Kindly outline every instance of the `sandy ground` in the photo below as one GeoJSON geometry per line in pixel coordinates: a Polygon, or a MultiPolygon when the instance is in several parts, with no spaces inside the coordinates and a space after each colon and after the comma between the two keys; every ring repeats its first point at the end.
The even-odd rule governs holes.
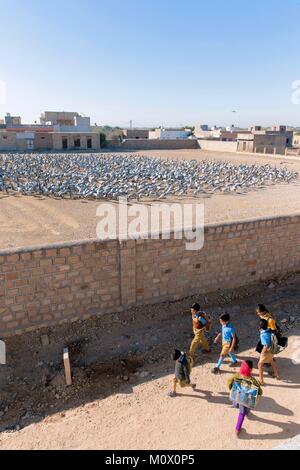
{"type": "MultiPolygon", "coordinates": [[[[61,200],[50,198],[15,196],[7,196],[0,193],[0,249],[38,245],[74,240],[96,238],[96,226],[100,219],[96,216],[96,212],[100,201],[61,200]]],[[[250,219],[259,217],[292,214],[300,213],[300,179],[291,184],[276,185],[242,194],[224,195],[206,195],[201,197],[176,199],[168,199],[168,202],[204,203],[205,219],[206,223],[233,221],[250,219]]],[[[232,154],[215,153],[199,150],[186,150],[184,151],[151,151],[139,152],[139,154],[158,156],[171,159],[176,158],[230,160],[235,163],[243,162],[264,164],[271,163],[278,166],[284,165],[300,174],[300,162],[295,159],[263,157],[232,154]]]]}
{"type": "MultiPolygon", "coordinates": [[[[300,433],[300,416],[299,403],[300,399],[299,380],[299,367],[294,367],[289,359],[290,351],[280,357],[279,364],[287,363],[283,370],[286,379],[279,383],[270,378],[264,390],[265,394],[258,407],[244,425],[245,430],[237,440],[234,434],[234,427],[238,412],[230,408],[226,386],[226,379],[231,373],[228,367],[224,367],[225,373],[217,378],[210,373],[211,363],[196,368],[193,375],[193,380],[198,386],[194,392],[184,392],[174,400],[166,396],[171,379],[171,375],[136,386],[101,401],[96,401],[72,410],[46,418],[43,422],[32,425],[16,434],[9,434],[0,438],[0,449],[116,449],[120,450],[153,449],[161,450],[234,449],[270,449],[300,433]]],[[[250,356],[251,352],[244,351],[244,355],[250,356]]],[[[291,337],[291,346],[296,338],[291,337]]]]}
{"type": "Polygon", "coordinates": [[[203,297],[199,296],[177,302],[143,307],[143,316],[136,307],[121,314],[95,318],[71,325],[60,326],[8,340],[8,365],[1,369],[0,449],[168,449],[270,449],[288,441],[300,433],[300,358],[299,354],[300,332],[300,275],[272,281],[275,287],[264,284],[245,287],[234,291],[225,291],[203,297]],[[257,408],[245,423],[243,432],[238,440],[234,433],[237,411],[229,407],[227,380],[232,371],[226,363],[220,376],[210,374],[219,354],[219,346],[214,346],[210,357],[199,352],[192,379],[197,385],[196,391],[184,390],[174,399],[167,396],[171,383],[174,364],[169,358],[173,346],[186,348],[190,342],[191,324],[189,305],[198,299],[215,321],[211,338],[218,330],[217,318],[224,309],[230,313],[239,335],[241,344],[239,359],[253,358],[256,366],[256,354],[253,350],[258,337],[257,318],[254,313],[254,307],[258,300],[264,301],[275,314],[289,340],[289,346],[277,359],[281,377],[280,382],[267,376],[264,395],[257,408]],[[73,344],[72,360],[74,375],[74,385],[66,389],[62,380],[61,350],[69,341],[73,344]],[[41,348],[39,335],[47,333],[51,344],[41,348]]]}

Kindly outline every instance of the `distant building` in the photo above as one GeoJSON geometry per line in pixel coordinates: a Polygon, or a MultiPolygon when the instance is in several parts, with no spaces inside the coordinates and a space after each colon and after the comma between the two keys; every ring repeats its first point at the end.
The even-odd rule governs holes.
{"type": "Polygon", "coordinates": [[[225,130],[227,131],[222,130],[221,132],[220,130],[220,140],[223,141],[232,142],[237,141],[239,133],[240,134],[249,134],[249,131],[239,130],[229,130],[231,131],[225,130]]]}
{"type": "Polygon", "coordinates": [[[19,132],[3,130],[0,130],[0,151],[29,151],[34,149],[34,133],[30,132],[19,132]]]}
{"type": "Polygon", "coordinates": [[[268,134],[268,132],[275,133],[273,132],[278,133],[286,136],[286,146],[288,147],[292,147],[293,145],[293,133],[295,133],[291,130],[288,130],[286,125],[280,125],[278,126],[273,126],[271,129],[271,131],[267,131],[268,134]]]}
{"type": "Polygon", "coordinates": [[[41,117],[40,124],[21,124],[21,118],[17,119],[5,119],[6,123],[3,129],[0,126],[0,150],[14,151],[45,150],[100,150],[100,137],[99,133],[92,130],[89,117],[82,116],[78,113],[58,112],[45,112],[41,117]]]}
{"type": "Polygon", "coordinates": [[[153,131],[149,131],[149,139],[170,140],[180,140],[187,139],[191,133],[181,129],[169,129],[159,128],[153,131]]]}
{"type": "Polygon", "coordinates": [[[8,112],[7,114],[4,119],[5,119],[5,125],[7,126],[16,125],[20,125],[21,123],[21,117],[19,116],[11,116],[10,112],[9,114],[8,112]]]}
{"type": "Polygon", "coordinates": [[[298,132],[294,134],[293,139],[293,147],[300,148],[300,132],[299,134],[298,132]]]}
{"type": "Polygon", "coordinates": [[[125,129],[124,131],[123,129],[124,138],[127,139],[148,139],[149,137],[149,130],[147,129],[125,129]]]}
{"type": "Polygon", "coordinates": [[[281,154],[285,154],[286,144],[286,138],[284,134],[267,132],[265,131],[255,131],[251,133],[238,134],[237,141],[237,151],[242,152],[254,153],[281,154]]]}
{"type": "Polygon", "coordinates": [[[194,134],[196,138],[201,139],[210,139],[219,140],[221,135],[221,129],[217,129],[211,130],[202,129],[203,126],[199,126],[201,127],[195,127],[194,134]]]}
{"type": "Polygon", "coordinates": [[[278,126],[274,126],[270,129],[263,130],[261,126],[256,125],[249,128],[248,134],[243,134],[239,133],[237,139],[238,141],[237,150],[243,152],[266,153],[271,154],[275,153],[280,154],[285,154],[286,148],[293,147],[293,131],[287,130],[287,126],[282,125],[278,126]]]}
{"type": "Polygon", "coordinates": [[[43,125],[53,125],[70,126],[74,125],[74,119],[79,116],[79,113],[75,112],[64,112],[50,111],[46,111],[41,115],[40,119],[40,123],[43,125]]]}
{"type": "Polygon", "coordinates": [[[18,151],[41,150],[92,150],[100,150],[100,138],[99,134],[93,133],[75,133],[51,132],[45,132],[41,131],[33,132],[27,131],[17,132],[10,130],[0,130],[0,151],[18,151]]]}
{"type": "Polygon", "coordinates": [[[96,150],[100,149],[100,138],[99,134],[95,133],[76,133],[72,132],[68,133],[60,132],[55,132],[52,134],[53,144],[53,149],[56,150],[96,150]]]}
{"type": "Polygon", "coordinates": [[[78,113],[74,112],[46,112],[41,115],[40,121],[42,125],[49,125],[53,126],[55,132],[91,132],[91,128],[90,117],[82,116],[78,113]]]}

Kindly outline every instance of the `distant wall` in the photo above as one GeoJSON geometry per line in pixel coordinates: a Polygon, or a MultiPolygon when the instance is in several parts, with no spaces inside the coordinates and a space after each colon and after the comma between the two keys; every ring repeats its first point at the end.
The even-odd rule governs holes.
{"type": "Polygon", "coordinates": [[[212,140],[198,140],[198,145],[199,145],[201,149],[206,150],[216,151],[225,152],[236,152],[237,150],[237,142],[216,141],[212,140]]]}
{"type": "Polygon", "coordinates": [[[148,139],[128,139],[123,142],[119,144],[113,141],[109,140],[107,142],[107,146],[110,148],[129,150],[164,150],[187,149],[199,149],[198,143],[196,139],[170,140],[148,139]]]}
{"type": "Polygon", "coordinates": [[[254,134],[254,142],[253,144],[255,153],[265,153],[270,154],[274,153],[279,154],[285,154],[286,144],[286,136],[281,134],[277,135],[261,134],[254,134]]]}
{"type": "Polygon", "coordinates": [[[218,289],[234,288],[300,270],[300,215],[294,216],[219,225],[206,225],[204,249],[197,251],[187,251],[185,240],[171,240],[87,241],[20,250],[11,250],[0,252],[0,336],[34,330],[39,327],[86,318],[95,314],[103,314],[113,311],[121,311],[129,306],[145,304],[168,300],[175,300],[198,293],[214,292],[218,289]]]}
{"type": "Polygon", "coordinates": [[[16,133],[14,132],[9,132],[3,131],[5,132],[0,132],[0,151],[12,151],[17,150],[16,133]]]}
{"type": "Polygon", "coordinates": [[[53,147],[53,143],[52,134],[50,133],[35,133],[34,144],[34,148],[40,150],[45,150],[52,149],[53,147]]]}
{"type": "Polygon", "coordinates": [[[149,137],[149,130],[139,129],[124,129],[123,132],[127,139],[148,139],[149,137]]]}

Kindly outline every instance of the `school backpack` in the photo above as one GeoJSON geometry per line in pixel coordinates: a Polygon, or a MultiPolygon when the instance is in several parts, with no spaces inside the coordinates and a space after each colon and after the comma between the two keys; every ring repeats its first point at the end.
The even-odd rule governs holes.
{"type": "Polygon", "coordinates": [[[230,400],[235,403],[251,409],[255,408],[258,402],[259,398],[259,390],[257,386],[249,380],[243,379],[235,379],[230,393],[230,400]]]}
{"type": "Polygon", "coordinates": [[[280,336],[279,334],[278,339],[278,345],[283,349],[287,348],[288,344],[288,338],[286,337],[280,336]]]}
{"type": "Polygon", "coordinates": [[[206,318],[207,320],[205,328],[206,332],[210,332],[212,327],[212,319],[210,315],[208,314],[206,314],[206,318]]]}
{"type": "Polygon", "coordinates": [[[239,339],[237,335],[236,336],[236,341],[234,349],[235,352],[238,352],[239,350],[239,339]]]}
{"type": "Polygon", "coordinates": [[[275,333],[271,333],[271,346],[269,350],[273,355],[279,354],[281,351],[281,349],[278,342],[278,337],[275,333]]]}
{"type": "Polygon", "coordinates": [[[197,319],[198,323],[198,329],[200,329],[200,330],[204,328],[207,330],[207,323],[208,325],[207,317],[205,313],[206,312],[198,312],[197,314],[196,312],[195,318],[197,319]]]}

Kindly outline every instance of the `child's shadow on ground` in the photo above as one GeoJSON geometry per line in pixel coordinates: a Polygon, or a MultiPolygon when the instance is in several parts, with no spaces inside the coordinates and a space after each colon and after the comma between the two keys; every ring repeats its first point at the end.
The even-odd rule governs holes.
{"type": "Polygon", "coordinates": [[[253,434],[247,432],[247,431],[243,430],[239,437],[241,439],[249,440],[250,439],[281,439],[288,438],[290,439],[296,436],[300,433],[300,424],[291,421],[285,422],[279,422],[259,417],[255,415],[250,414],[248,419],[254,421],[259,422],[281,428],[281,431],[273,433],[269,433],[261,434],[263,433],[253,434]]]}
{"type": "MultiPolygon", "coordinates": [[[[277,414],[285,416],[293,416],[294,414],[291,410],[278,404],[273,398],[262,396],[260,400],[257,405],[256,412],[264,412],[277,414]]],[[[220,392],[220,395],[227,396],[229,395],[225,392],[220,392]]]]}
{"type": "Polygon", "coordinates": [[[273,398],[263,396],[258,404],[257,412],[262,412],[273,413],[285,416],[293,416],[294,414],[291,410],[278,404],[273,398]]]}
{"type": "Polygon", "coordinates": [[[226,394],[227,396],[226,397],[214,395],[213,396],[213,392],[208,391],[204,390],[194,389],[195,394],[194,395],[188,394],[177,394],[177,396],[184,397],[192,398],[196,398],[204,400],[206,400],[210,403],[221,404],[226,404],[230,405],[230,402],[228,398],[228,394],[226,394]],[[205,396],[202,396],[197,394],[201,394],[205,396]]]}
{"type": "MultiPolygon", "coordinates": [[[[261,434],[262,433],[255,434],[247,433],[244,429],[238,438],[248,440],[251,439],[277,439],[292,438],[299,434],[300,434],[300,424],[291,421],[285,422],[280,422],[260,417],[256,413],[259,412],[271,412],[285,416],[293,416],[293,412],[286,408],[277,404],[275,400],[269,397],[262,397],[261,402],[263,405],[261,410],[257,409],[254,414],[251,411],[247,419],[281,428],[281,431],[273,433],[269,433],[261,434]]],[[[218,395],[214,396],[212,392],[204,390],[195,389],[196,394],[192,395],[178,394],[178,396],[202,399],[202,400],[206,400],[210,403],[231,405],[227,393],[221,393],[218,395]],[[197,394],[202,394],[201,396],[197,394]]]]}
{"type": "MultiPolygon", "coordinates": [[[[210,403],[219,404],[224,404],[230,406],[231,403],[229,399],[228,393],[222,392],[215,396],[211,391],[195,389],[194,391],[197,392],[193,395],[189,394],[178,394],[178,396],[186,397],[191,398],[197,398],[205,400],[210,403]]],[[[280,405],[272,398],[268,397],[262,397],[260,403],[259,401],[257,412],[268,412],[277,414],[285,416],[292,416],[295,414],[290,410],[280,405]]]]}

